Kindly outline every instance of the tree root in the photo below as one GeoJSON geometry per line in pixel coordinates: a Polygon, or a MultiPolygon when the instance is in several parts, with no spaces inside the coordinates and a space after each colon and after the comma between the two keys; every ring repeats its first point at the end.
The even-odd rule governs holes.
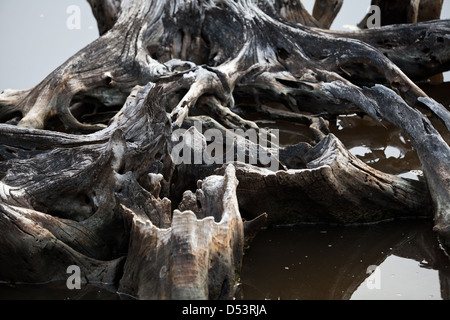
{"type": "Polygon", "coordinates": [[[0,124],[0,233],[0,257],[13,256],[11,264],[0,264],[0,280],[36,282],[63,279],[69,265],[81,265],[85,282],[115,282],[123,295],[140,299],[231,299],[245,244],[263,223],[278,224],[303,222],[360,223],[414,216],[434,216],[435,228],[446,250],[450,246],[449,147],[424,115],[413,108],[426,106],[449,127],[449,112],[425,94],[407,75],[420,79],[449,68],[448,39],[446,34],[450,21],[435,21],[409,26],[395,26],[355,33],[337,33],[307,26],[328,28],[341,6],[343,1],[318,0],[312,16],[296,1],[251,0],[171,1],[89,1],[99,22],[102,36],[66,62],[34,88],[20,91],[6,90],[0,96],[0,119],[8,124],[0,124]],[[334,116],[358,112],[366,114],[379,122],[388,121],[408,134],[422,164],[426,182],[404,179],[375,170],[353,156],[330,131],[329,122],[334,116]],[[256,132],[257,136],[273,137],[272,130],[258,126],[258,122],[245,119],[245,112],[252,108],[267,116],[309,126],[313,138],[292,146],[280,147],[279,140],[252,142],[245,132],[256,132]],[[208,141],[195,122],[232,139],[223,142],[226,152],[218,157],[204,158],[198,163],[175,163],[173,151],[179,128],[188,139],[186,152],[204,153],[208,141]],[[114,108],[118,106],[122,109],[106,123],[82,123],[84,109],[114,108]],[[50,119],[59,119],[67,132],[48,132],[50,119]],[[403,45],[418,47],[405,55],[403,45]],[[390,46],[386,38],[399,40],[398,44],[390,46]],[[408,71],[415,61],[425,62],[408,71]],[[263,156],[270,160],[275,169],[263,161],[263,156]],[[235,105],[244,111],[237,115],[235,105]]]}

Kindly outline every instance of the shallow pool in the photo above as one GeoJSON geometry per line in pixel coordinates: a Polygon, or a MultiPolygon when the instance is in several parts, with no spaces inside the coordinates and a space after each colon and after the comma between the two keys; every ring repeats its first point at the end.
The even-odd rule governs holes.
{"type": "Polygon", "coordinates": [[[432,222],[427,220],[389,221],[374,225],[342,227],[343,226],[311,225],[266,229],[257,236],[246,251],[241,276],[241,284],[237,299],[303,300],[374,300],[378,299],[389,300],[399,299],[406,300],[450,299],[450,260],[441,248],[432,230],[432,222]]]}

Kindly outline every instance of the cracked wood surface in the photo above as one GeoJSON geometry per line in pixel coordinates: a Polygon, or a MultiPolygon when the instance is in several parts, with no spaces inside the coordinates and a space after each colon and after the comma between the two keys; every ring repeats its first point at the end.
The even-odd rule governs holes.
{"type": "MultiPolygon", "coordinates": [[[[263,224],[322,222],[346,224],[379,221],[392,218],[426,216],[435,218],[435,229],[444,247],[448,249],[450,236],[449,147],[440,134],[448,134],[449,111],[424,93],[415,82],[450,69],[449,20],[423,22],[412,25],[393,25],[375,29],[346,33],[327,30],[342,6],[342,1],[317,0],[311,15],[299,1],[251,0],[172,1],[89,0],[102,36],[76,54],[35,87],[28,90],[5,90],[0,96],[0,257],[11,262],[0,264],[0,281],[36,283],[63,279],[68,265],[82,265],[83,281],[115,283],[124,297],[143,299],[231,299],[240,268],[244,245],[263,224]],[[380,122],[387,121],[406,132],[418,154],[426,181],[412,181],[375,170],[351,154],[328,127],[336,115],[365,113],[380,122]],[[225,165],[207,163],[175,165],[171,154],[175,142],[174,129],[185,128],[192,139],[207,140],[193,125],[197,121],[233,138],[238,147],[256,158],[278,149],[279,170],[274,172],[263,166],[233,161],[225,165]],[[231,131],[236,129],[253,130],[264,136],[272,131],[245,117],[251,109],[267,117],[303,124],[311,131],[311,139],[292,146],[259,145],[231,131]],[[448,131],[438,132],[427,118],[442,121],[448,131]]],[[[412,15],[419,20],[425,2],[415,1],[412,15]]],[[[195,152],[204,145],[193,144],[190,151],[195,152]]]]}

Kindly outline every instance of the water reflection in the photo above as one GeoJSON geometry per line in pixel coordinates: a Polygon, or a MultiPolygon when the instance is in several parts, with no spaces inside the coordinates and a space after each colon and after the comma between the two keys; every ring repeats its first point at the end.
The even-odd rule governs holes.
{"type": "Polygon", "coordinates": [[[356,289],[351,298],[353,300],[378,300],[382,299],[397,300],[406,298],[411,299],[431,300],[442,299],[440,288],[439,275],[439,271],[427,267],[427,261],[418,262],[413,260],[391,255],[378,267],[377,272],[369,277],[356,289]]]}
{"type": "Polygon", "coordinates": [[[81,290],[69,290],[67,287],[65,282],[56,282],[52,283],[39,285],[13,284],[0,283],[0,300],[118,300],[119,296],[117,295],[115,286],[109,285],[83,285],[81,290]]]}
{"type": "Polygon", "coordinates": [[[421,174],[417,174],[421,168],[420,162],[416,152],[412,147],[408,138],[398,129],[392,125],[386,122],[379,123],[368,116],[348,115],[337,117],[336,121],[330,123],[330,129],[344,144],[349,150],[353,154],[372,167],[384,172],[396,175],[400,175],[417,180],[420,178],[421,174]]]}
{"type": "MultiPolygon", "coordinates": [[[[424,220],[406,220],[366,226],[341,226],[313,225],[273,228],[261,231],[246,250],[244,258],[240,285],[235,299],[257,300],[270,299],[292,300],[405,299],[441,299],[450,300],[450,260],[440,248],[432,229],[432,221],[424,220]],[[379,290],[368,284],[370,275],[367,270],[372,266],[378,267],[380,271],[380,285],[379,290]]],[[[113,300],[120,299],[114,286],[83,286],[81,290],[69,291],[63,282],[43,285],[14,285],[0,284],[0,300],[16,299],[21,300],[113,300]]]]}
{"type": "Polygon", "coordinates": [[[450,260],[440,248],[432,229],[432,222],[425,220],[413,220],[381,223],[376,225],[344,227],[336,226],[305,226],[276,228],[265,230],[256,237],[246,252],[241,275],[241,287],[237,299],[327,300],[370,299],[449,299],[450,267],[450,260]],[[366,272],[370,266],[379,266],[381,274],[381,289],[369,289],[365,281],[371,275],[366,272]]]}

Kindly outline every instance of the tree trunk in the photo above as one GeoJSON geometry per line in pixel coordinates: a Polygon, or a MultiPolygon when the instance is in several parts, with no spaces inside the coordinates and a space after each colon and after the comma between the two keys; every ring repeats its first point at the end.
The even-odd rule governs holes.
{"type": "MultiPolygon", "coordinates": [[[[440,19],[443,4],[443,0],[415,0],[411,1],[403,0],[388,1],[384,0],[372,0],[371,4],[380,7],[381,17],[381,25],[384,26],[398,24],[414,23],[440,19]]],[[[370,16],[370,12],[359,25],[362,28],[367,28],[367,18],[370,16]]]]}
{"type": "Polygon", "coordinates": [[[360,32],[342,33],[327,31],[342,5],[342,1],[317,1],[311,16],[299,1],[254,0],[172,1],[89,0],[100,29],[101,37],[76,54],[34,88],[22,91],[6,90],[0,96],[0,214],[0,257],[9,259],[0,263],[0,280],[33,283],[65,279],[68,265],[81,266],[84,283],[100,282],[116,284],[122,296],[140,299],[230,299],[241,267],[244,245],[264,223],[328,222],[345,224],[380,221],[389,218],[412,216],[432,216],[440,239],[447,250],[450,245],[450,148],[441,135],[447,135],[450,127],[448,110],[425,94],[411,79],[423,79],[450,68],[450,21],[431,21],[409,26],[396,25],[360,32]],[[335,115],[366,114],[383,124],[387,120],[407,134],[422,163],[425,181],[412,181],[375,170],[352,155],[328,127],[335,115]],[[296,145],[281,146],[274,132],[245,117],[255,109],[258,115],[296,123],[310,130],[310,138],[296,145]],[[206,130],[231,138],[215,142],[227,152],[213,155],[207,145],[212,142],[206,130]],[[183,147],[182,158],[191,158],[190,163],[176,161],[181,138],[183,147]],[[439,133],[429,120],[443,122],[447,129],[439,133]]]}
{"type": "MultiPolygon", "coordinates": [[[[371,5],[376,5],[380,7],[381,17],[381,25],[384,26],[398,24],[408,24],[436,20],[440,19],[443,4],[443,0],[416,0],[412,1],[400,0],[395,1],[373,0],[371,5]]],[[[369,41],[373,44],[375,42],[382,45],[384,54],[388,56],[390,49],[394,46],[401,46],[406,45],[407,50],[403,51],[406,57],[413,57],[407,51],[419,49],[428,54],[430,60],[434,59],[433,52],[430,52],[428,45],[418,48],[411,44],[405,44],[404,41],[390,41],[390,39],[396,39],[396,36],[386,37],[387,33],[382,40],[379,38],[375,41],[369,41]]],[[[422,62],[420,56],[416,54],[413,62],[408,67],[402,64],[403,57],[389,55],[390,59],[404,70],[408,70],[407,73],[412,79],[419,80],[423,80],[414,73],[414,71],[421,68],[422,63],[429,63],[436,64],[432,61],[422,62]]],[[[443,74],[438,70],[429,74],[432,83],[443,83],[443,74]]],[[[367,29],[367,21],[371,14],[369,13],[358,26],[363,29],[367,29]]],[[[403,32],[407,32],[407,27],[403,32]]],[[[428,37],[425,33],[423,37],[428,37]]],[[[411,38],[407,36],[403,39],[411,38]]],[[[439,42],[441,40],[435,39],[439,42]]]]}

